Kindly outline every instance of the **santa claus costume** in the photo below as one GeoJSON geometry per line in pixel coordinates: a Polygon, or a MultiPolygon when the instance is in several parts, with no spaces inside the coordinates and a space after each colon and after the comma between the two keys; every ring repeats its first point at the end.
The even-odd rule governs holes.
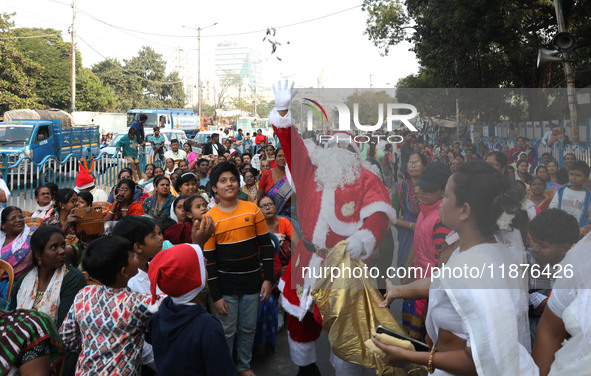
{"type": "MultiPolygon", "coordinates": [[[[292,177],[298,199],[297,212],[303,237],[293,252],[290,264],[279,282],[279,287],[282,292],[282,305],[288,314],[287,323],[289,338],[290,354],[293,362],[300,367],[300,374],[319,374],[316,364],[315,343],[322,329],[322,319],[311,295],[315,280],[313,273],[302,273],[304,267],[320,267],[327,251],[344,239],[348,242],[347,250],[353,259],[368,260],[383,238],[389,226],[395,223],[396,214],[390,203],[390,198],[386,187],[368,162],[360,158],[358,146],[351,135],[338,131],[324,147],[314,145],[311,141],[305,144],[292,122],[290,112],[285,113],[293,96],[292,87],[285,85],[274,88],[276,99],[276,107],[268,117],[283,149],[292,177]]],[[[338,375],[358,374],[361,370],[360,366],[352,364],[331,355],[331,361],[338,375]]]]}

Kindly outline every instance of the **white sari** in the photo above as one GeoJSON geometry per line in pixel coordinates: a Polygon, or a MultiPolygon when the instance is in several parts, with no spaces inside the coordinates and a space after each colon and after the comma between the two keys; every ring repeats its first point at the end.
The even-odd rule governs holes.
{"type": "Polygon", "coordinates": [[[555,354],[555,358],[550,370],[549,376],[564,375],[576,375],[589,374],[591,367],[591,262],[589,251],[591,248],[591,232],[570,249],[560,264],[563,270],[567,270],[563,278],[557,279],[548,302],[548,308],[554,313],[561,318],[564,323],[566,331],[572,336],[564,341],[561,348],[555,354]],[[572,270],[573,274],[569,274],[568,270],[572,270]]]}
{"type": "MultiPolygon", "coordinates": [[[[512,255],[506,246],[500,243],[482,244],[462,252],[454,251],[446,266],[462,269],[462,276],[458,279],[447,275],[433,282],[432,286],[441,285],[468,333],[461,333],[467,337],[476,369],[479,375],[487,376],[496,375],[538,375],[539,371],[530,355],[529,328],[527,321],[527,299],[521,288],[522,282],[517,279],[501,278],[499,266],[514,264],[516,257],[512,255]],[[464,266],[480,272],[483,278],[464,278],[464,266]],[[495,273],[491,279],[490,273],[491,268],[495,273]]],[[[438,312],[429,309],[427,319],[427,330],[436,345],[439,327],[435,325],[438,312]]],[[[445,371],[437,370],[436,375],[449,375],[445,371]]]]}

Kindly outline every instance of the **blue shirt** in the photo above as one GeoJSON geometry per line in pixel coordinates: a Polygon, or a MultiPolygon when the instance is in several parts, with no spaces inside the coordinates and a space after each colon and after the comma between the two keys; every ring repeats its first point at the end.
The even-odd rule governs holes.
{"type": "Polygon", "coordinates": [[[152,143],[152,144],[156,146],[160,146],[164,144],[165,140],[163,136],[161,134],[159,137],[155,137],[155,135],[152,135],[148,137],[148,141],[152,143]]]}
{"type": "Polygon", "coordinates": [[[130,127],[135,129],[138,141],[138,143],[142,143],[145,139],[144,126],[139,124],[139,120],[138,122],[137,120],[133,122],[130,127]]]}

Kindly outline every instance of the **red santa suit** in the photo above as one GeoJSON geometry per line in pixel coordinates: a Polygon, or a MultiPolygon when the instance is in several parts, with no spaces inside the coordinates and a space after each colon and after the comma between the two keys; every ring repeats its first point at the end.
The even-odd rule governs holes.
{"type": "MultiPolygon", "coordinates": [[[[392,207],[387,189],[376,173],[370,171],[371,165],[356,154],[344,149],[336,148],[307,147],[292,124],[290,112],[283,118],[274,109],[268,117],[279,140],[286,158],[298,198],[297,211],[303,238],[293,252],[290,264],[279,282],[279,287],[282,292],[282,305],[289,315],[287,321],[291,358],[297,366],[304,366],[316,362],[314,341],[319,337],[322,323],[321,317],[311,295],[315,280],[312,273],[303,276],[302,267],[319,267],[323,262],[326,250],[333,247],[342,240],[347,240],[349,244],[347,248],[353,258],[369,259],[375,249],[379,245],[389,226],[395,223],[396,213],[392,207]]],[[[353,148],[359,148],[352,142],[353,148]]]]}

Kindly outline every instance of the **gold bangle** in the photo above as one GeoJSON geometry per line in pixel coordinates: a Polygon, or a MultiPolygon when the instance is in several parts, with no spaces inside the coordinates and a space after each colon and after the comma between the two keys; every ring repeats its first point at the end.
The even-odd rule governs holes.
{"type": "Polygon", "coordinates": [[[431,349],[431,351],[429,357],[427,368],[429,374],[433,374],[435,370],[433,363],[434,353],[438,351],[437,350],[435,346],[431,349]]]}

